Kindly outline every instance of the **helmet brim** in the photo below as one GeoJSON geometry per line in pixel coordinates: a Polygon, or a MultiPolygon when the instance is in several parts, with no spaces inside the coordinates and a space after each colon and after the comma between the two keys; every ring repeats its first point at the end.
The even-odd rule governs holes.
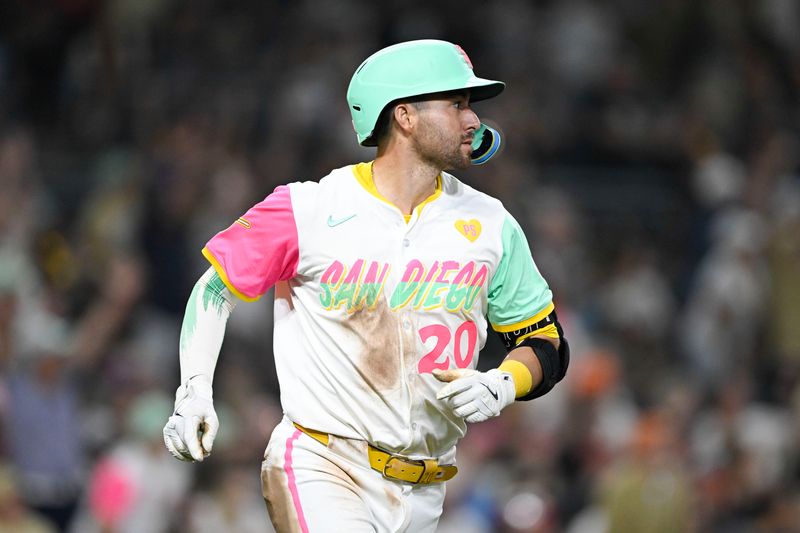
{"type": "Polygon", "coordinates": [[[468,81],[465,88],[470,90],[470,102],[473,102],[485,100],[498,96],[505,88],[505,83],[503,82],[474,77],[474,78],[468,81]]]}

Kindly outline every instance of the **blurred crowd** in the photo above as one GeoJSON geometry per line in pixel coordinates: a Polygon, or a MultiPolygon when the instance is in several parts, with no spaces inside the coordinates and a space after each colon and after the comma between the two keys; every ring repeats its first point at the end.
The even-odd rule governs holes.
{"type": "MultiPolygon", "coordinates": [[[[414,38],[443,38],[463,45],[480,75],[508,82],[501,97],[474,106],[479,115],[504,131],[505,152],[486,165],[458,176],[502,200],[525,228],[537,264],[550,283],[573,352],[567,379],[541,400],[513,405],[498,419],[473,426],[459,446],[459,474],[449,485],[441,532],[787,532],[800,530],[800,32],[800,4],[791,0],[489,0],[470,2],[259,0],[9,0],[0,4],[0,532],[250,532],[270,530],[259,484],[259,462],[269,434],[281,415],[271,350],[270,298],[238,307],[230,320],[214,384],[221,429],[212,459],[196,465],[180,463],[166,453],[160,438],[179,379],[177,349],[182,313],[193,283],[208,266],[199,251],[208,239],[282,182],[319,179],[333,168],[374,157],[356,142],[345,101],[346,83],[363,58],[385,45],[414,38]]],[[[483,369],[496,365],[504,350],[492,337],[480,358],[483,369]]]]}

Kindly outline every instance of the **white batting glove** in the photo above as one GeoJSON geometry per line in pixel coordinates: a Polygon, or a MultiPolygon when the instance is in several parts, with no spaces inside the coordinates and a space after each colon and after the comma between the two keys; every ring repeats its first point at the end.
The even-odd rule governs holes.
{"type": "Polygon", "coordinates": [[[499,415],[502,409],[514,402],[516,394],[514,382],[511,374],[497,369],[481,372],[471,369],[454,369],[444,370],[434,369],[433,374],[436,379],[449,383],[437,393],[437,399],[446,401],[452,407],[455,414],[464,418],[466,422],[472,423],[481,422],[499,415]]]}
{"type": "Polygon", "coordinates": [[[213,442],[219,427],[219,422],[213,406],[213,393],[210,381],[204,376],[195,376],[177,389],[174,413],[169,419],[163,430],[164,441],[167,448],[173,456],[180,460],[192,462],[201,461],[211,453],[213,442]]]}

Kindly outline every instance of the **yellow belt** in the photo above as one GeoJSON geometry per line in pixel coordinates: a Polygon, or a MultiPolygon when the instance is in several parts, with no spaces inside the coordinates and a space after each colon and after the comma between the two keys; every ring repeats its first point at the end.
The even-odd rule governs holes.
{"type": "MultiPolygon", "coordinates": [[[[388,478],[416,484],[425,484],[443,482],[453,478],[457,472],[457,467],[453,465],[439,465],[437,460],[432,459],[414,460],[392,454],[368,444],[368,454],[371,467],[388,478]]],[[[310,437],[326,446],[329,442],[329,434],[306,428],[294,422],[295,427],[310,437]]]]}

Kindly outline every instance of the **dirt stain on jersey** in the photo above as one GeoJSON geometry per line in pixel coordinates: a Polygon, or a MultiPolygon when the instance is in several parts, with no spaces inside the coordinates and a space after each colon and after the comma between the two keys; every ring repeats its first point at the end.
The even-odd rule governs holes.
{"type": "Polygon", "coordinates": [[[359,340],[362,346],[358,370],[362,377],[372,389],[379,393],[387,392],[396,388],[400,377],[401,341],[401,329],[399,317],[390,310],[383,295],[374,308],[369,309],[365,307],[354,312],[343,322],[343,326],[354,334],[359,340]]]}

